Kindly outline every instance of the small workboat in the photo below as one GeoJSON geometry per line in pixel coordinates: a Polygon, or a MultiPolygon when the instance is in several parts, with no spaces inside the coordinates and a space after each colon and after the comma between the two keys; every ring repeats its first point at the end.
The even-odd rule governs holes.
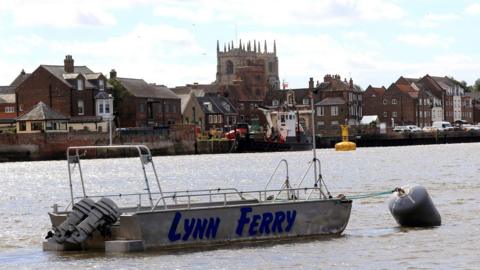
{"type": "Polygon", "coordinates": [[[296,185],[292,185],[288,173],[288,161],[280,160],[263,190],[240,191],[234,188],[222,188],[175,191],[163,191],[155,167],[150,150],[144,145],[115,145],[113,146],[77,146],[67,148],[67,157],[69,180],[70,203],[62,212],[56,204],[49,214],[53,229],[48,233],[42,249],[52,251],[103,249],[108,252],[127,252],[153,249],[192,248],[239,242],[268,241],[322,235],[340,235],[346,227],[351,213],[352,201],[343,196],[333,197],[328,190],[321,176],[319,160],[315,158],[310,162],[306,172],[296,185]],[[87,192],[81,166],[81,158],[99,150],[104,151],[133,151],[137,156],[141,165],[145,191],[136,193],[122,194],[100,194],[87,192]],[[278,170],[285,167],[285,179],[281,188],[271,188],[272,179],[278,177],[278,170]],[[315,180],[310,187],[303,186],[304,180],[313,167],[315,180]],[[135,203],[128,205],[120,205],[120,201],[134,198],[135,203]],[[74,186],[81,186],[80,192],[73,190],[74,186]],[[74,183],[75,178],[79,178],[79,183],[74,183]]]}

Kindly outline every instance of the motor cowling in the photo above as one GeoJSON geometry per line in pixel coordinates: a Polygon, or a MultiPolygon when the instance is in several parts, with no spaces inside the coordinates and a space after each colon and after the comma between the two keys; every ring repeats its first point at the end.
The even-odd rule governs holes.
{"type": "Polygon", "coordinates": [[[415,185],[398,188],[396,189],[389,200],[389,210],[399,225],[407,227],[424,227],[441,226],[441,217],[432,200],[426,189],[424,187],[415,185]]]}
{"type": "Polygon", "coordinates": [[[95,203],[94,201],[88,198],[84,198],[77,203],[72,206],[72,210],[69,214],[66,220],[58,226],[53,228],[54,232],[53,233],[49,232],[48,236],[52,236],[55,241],[60,244],[64,242],[68,234],[67,232],[71,230],[72,227],[78,224],[86,218],[91,210],[95,203]]]}
{"type": "Polygon", "coordinates": [[[96,229],[101,227],[110,225],[115,223],[118,219],[120,215],[119,209],[115,203],[110,199],[106,198],[102,198],[93,206],[87,218],[86,218],[79,224],[75,226],[68,232],[69,236],[67,237],[65,241],[71,243],[78,244],[84,242],[96,229]]]}

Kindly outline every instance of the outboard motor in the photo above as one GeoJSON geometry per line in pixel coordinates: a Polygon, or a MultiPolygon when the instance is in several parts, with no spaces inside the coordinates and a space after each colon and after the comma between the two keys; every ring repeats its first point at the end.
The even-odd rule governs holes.
{"type": "Polygon", "coordinates": [[[57,227],[53,228],[54,232],[48,231],[47,238],[53,237],[56,242],[62,244],[65,240],[66,236],[66,232],[70,230],[74,226],[75,226],[85,219],[88,215],[95,203],[94,201],[88,198],[85,198],[73,205],[72,210],[69,214],[66,220],[57,227]]]}
{"type": "Polygon", "coordinates": [[[94,231],[96,229],[103,226],[107,226],[112,224],[117,221],[120,214],[119,210],[116,204],[110,199],[106,198],[102,198],[94,205],[87,218],[82,221],[81,223],[73,227],[72,230],[67,233],[69,235],[65,241],[70,243],[77,244],[84,242],[94,231]]]}
{"type": "Polygon", "coordinates": [[[396,188],[389,201],[389,210],[400,226],[411,227],[424,227],[441,226],[441,216],[434,205],[432,200],[425,188],[421,186],[415,185],[413,186],[407,186],[400,188],[396,188]]]}

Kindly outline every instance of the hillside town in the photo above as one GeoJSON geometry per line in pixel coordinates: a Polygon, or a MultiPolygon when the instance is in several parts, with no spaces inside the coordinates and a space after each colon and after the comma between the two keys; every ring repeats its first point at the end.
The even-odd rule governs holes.
{"type": "Polygon", "coordinates": [[[62,64],[40,64],[35,70],[29,71],[22,70],[9,86],[0,86],[0,124],[2,133],[83,133],[87,132],[102,133],[130,130],[168,130],[175,126],[190,125],[194,127],[196,137],[221,137],[241,123],[248,124],[251,129],[264,132],[272,128],[272,122],[281,121],[279,112],[294,112],[298,120],[297,127],[309,135],[312,131],[311,110],[313,100],[315,130],[317,137],[340,134],[340,125],[346,124],[353,128],[362,125],[376,126],[375,132],[389,133],[399,126],[413,125],[426,131],[435,122],[444,121],[453,124],[477,124],[480,120],[480,95],[476,92],[468,92],[464,85],[452,78],[437,74],[433,75],[427,74],[417,79],[401,76],[387,87],[370,85],[364,90],[354,83],[353,78],[344,78],[336,74],[321,75],[317,78],[306,75],[305,88],[289,88],[288,83],[280,81],[276,41],[269,50],[267,42],[252,41],[244,42],[240,40],[237,44],[232,41],[216,47],[217,67],[214,83],[204,84],[195,82],[185,85],[169,87],[157,82],[148,82],[141,78],[123,78],[120,70],[111,69],[109,74],[91,70],[85,63],[80,63],[71,55],[66,55],[62,64]]]}

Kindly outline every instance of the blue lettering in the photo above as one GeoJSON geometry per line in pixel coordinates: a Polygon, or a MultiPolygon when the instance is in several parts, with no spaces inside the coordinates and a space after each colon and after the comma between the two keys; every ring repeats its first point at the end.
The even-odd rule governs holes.
{"type": "Polygon", "coordinates": [[[259,233],[262,234],[269,234],[270,232],[270,225],[273,220],[273,216],[272,213],[268,212],[264,212],[266,213],[263,213],[262,220],[259,229],[259,233]]]}
{"type": "Polygon", "coordinates": [[[195,225],[195,219],[185,219],[184,222],[184,227],[185,233],[182,239],[183,241],[187,241],[192,233],[193,230],[195,225]]]}
{"type": "Polygon", "coordinates": [[[287,227],[285,229],[286,232],[289,232],[292,228],[294,224],[296,216],[296,211],[294,210],[292,211],[287,211],[286,213],[287,227]]]}
{"type": "Polygon", "coordinates": [[[209,221],[208,226],[206,232],[206,236],[209,240],[210,238],[215,239],[219,226],[220,222],[220,218],[216,217],[218,218],[209,218],[209,221]]]}
{"type": "Polygon", "coordinates": [[[248,231],[250,236],[253,236],[257,234],[256,228],[259,224],[258,222],[261,218],[261,216],[259,215],[253,215],[252,222],[250,224],[249,231],[248,231]]]}
{"type": "Polygon", "coordinates": [[[197,219],[195,229],[194,229],[192,237],[195,239],[200,238],[198,239],[203,239],[204,234],[207,227],[208,219],[197,219]]]}
{"type": "Polygon", "coordinates": [[[172,223],[170,228],[168,236],[169,240],[173,242],[179,240],[181,237],[181,235],[177,233],[176,232],[177,227],[181,218],[181,214],[178,212],[176,212],[172,223]]]}
{"type": "Polygon", "coordinates": [[[244,207],[240,209],[241,211],[241,215],[237,225],[236,232],[236,233],[238,236],[242,236],[243,231],[243,227],[250,222],[250,220],[247,216],[248,213],[252,211],[252,208],[250,207],[244,207]]]}
{"type": "Polygon", "coordinates": [[[285,219],[285,213],[281,211],[277,211],[279,212],[275,212],[275,218],[272,227],[272,232],[276,232],[281,233],[283,232],[282,225],[282,223],[285,219]]]}

